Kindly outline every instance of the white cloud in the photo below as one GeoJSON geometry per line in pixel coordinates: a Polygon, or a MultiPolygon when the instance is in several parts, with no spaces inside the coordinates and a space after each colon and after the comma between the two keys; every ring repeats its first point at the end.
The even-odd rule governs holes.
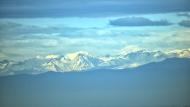
{"type": "Polygon", "coordinates": [[[53,47],[60,45],[59,44],[57,40],[53,39],[46,39],[41,41],[43,46],[47,46],[48,48],[48,46],[53,47]]]}
{"type": "Polygon", "coordinates": [[[122,55],[127,54],[132,52],[136,52],[141,50],[143,49],[139,47],[134,45],[126,45],[125,47],[121,49],[120,54],[124,54],[122,55]]]}
{"type": "MultiPolygon", "coordinates": [[[[67,25],[71,24],[71,26],[78,25],[79,28],[72,28],[60,25],[58,25],[60,21],[65,21],[65,19],[60,19],[62,20],[52,18],[51,21],[49,18],[42,22],[43,18],[37,20],[33,19],[10,19],[16,23],[11,24],[9,23],[5,29],[0,31],[1,35],[0,36],[0,49],[4,52],[1,56],[5,55],[12,58],[16,57],[21,59],[38,55],[58,54],[62,54],[84,50],[89,52],[96,56],[109,54],[112,55],[117,54],[118,50],[123,49],[121,50],[127,52],[137,51],[141,49],[156,50],[182,49],[190,47],[190,37],[189,39],[190,32],[189,28],[186,28],[174,25],[167,27],[143,27],[139,28],[133,27],[126,27],[120,28],[107,25],[109,21],[113,19],[119,17],[110,17],[106,18],[98,18],[98,23],[94,20],[97,18],[89,18],[88,20],[81,18],[68,18],[66,21],[67,25]],[[89,26],[83,26],[83,23],[80,22],[84,22],[89,24],[89,26]],[[91,23],[98,26],[90,26],[91,23]],[[52,24],[45,24],[46,21],[52,24]],[[52,22],[55,20],[56,23],[52,22]],[[4,33],[9,33],[5,35],[4,33]],[[73,22],[71,21],[76,20],[73,22]]],[[[176,13],[171,13],[172,15],[165,14],[161,14],[157,15],[149,14],[149,19],[154,20],[166,19],[173,22],[182,20],[177,17],[176,13]],[[163,17],[156,17],[161,16],[163,17]]],[[[138,15],[135,16],[139,17],[138,15]]]]}
{"type": "Polygon", "coordinates": [[[6,59],[7,57],[5,54],[0,52],[0,59],[6,59]]]}

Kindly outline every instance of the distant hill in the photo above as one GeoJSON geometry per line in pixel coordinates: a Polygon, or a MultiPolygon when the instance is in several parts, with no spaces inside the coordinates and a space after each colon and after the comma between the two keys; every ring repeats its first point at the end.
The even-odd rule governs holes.
{"type": "Polygon", "coordinates": [[[0,77],[0,106],[3,107],[189,107],[190,105],[190,58],[171,58],[160,62],[151,63],[135,68],[116,70],[102,69],[98,69],[85,72],[73,72],[65,73],[49,72],[41,74],[35,75],[20,75],[6,76],[0,77]]]}

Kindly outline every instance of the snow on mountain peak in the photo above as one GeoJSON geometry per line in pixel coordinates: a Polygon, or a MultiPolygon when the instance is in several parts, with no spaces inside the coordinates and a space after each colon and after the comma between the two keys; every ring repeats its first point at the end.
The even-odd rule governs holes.
{"type": "Polygon", "coordinates": [[[100,62],[100,59],[97,58],[93,56],[89,55],[89,53],[81,51],[79,52],[68,54],[65,56],[70,59],[72,64],[72,69],[75,70],[83,70],[90,69],[94,67],[97,67],[100,62]]]}
{"type": "Polygon", "coordinates": [[[51,54],[49,55],[48,55],[44,58],[47,59],[54,59],[59,57],[59,55],[51,54]]]}
{"type": "Polygon", "coordinates": [[[4,60],[0,61],[0,69],[2,69],[6,68],[9,64],[10,62],[7,60],[4,60]]]}
{"type": "Polygon", "coordinates": [[[88,52],[82,51],[78,51],[80,52],[70,53],[66,54],[66,57],[71,60],[75,59],[75,58],[83,55],[88,56],[90,54],[88,52]]]}
{"type": "Polygon", "coordinates": [[[179,49],[168,51],[167,54],[171,55],[169,56],[180,57],[190,57],[190,48],[186,49],[179,49]]]}
{"type": "Polygon", "coordinates": [[[79,51],[80,52],[66,54],[65,56],[60,56],[57,58],[51,60],[50,59],[48,63],[43,64],[43,65],[47,70],[52,71],[59,71],[63,72],[74,71],[78,71],[90,69],[96,67],[97,67],[100,62],[100,60],[99,59],[88,54],[87,52],[79,51]]]}
{"type": "Polygon", "coordinates": [[[126,55],[130,53],[144,50],[145,49],[142,49],[137,46],[129,45],[131,46],[127,46],[122,49],[121,48],[120,54],[122,55],[126,55]]]}

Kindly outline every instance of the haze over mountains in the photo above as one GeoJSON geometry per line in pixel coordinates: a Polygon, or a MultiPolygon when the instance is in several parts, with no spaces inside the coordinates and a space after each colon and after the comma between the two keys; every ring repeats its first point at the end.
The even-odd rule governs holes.
{"type": "Polygon", "coordinates": [[[128,51],[124,51],[117,55],[111,56],[111,55],[96,57],[98,56],[93,56],[86,52],[80,51],[75,53],[71,53],[64,55],[56,55],[38,56],[35,58],[28,59],[23,61],[18,61],[4,60],[0,61],[0,75],[4,75],[23,74],[38,74],[49,71],[60,72],[61,72],[84,71],[92,69],[102,69],[100,68],[109,69],[121,69],[137,67],[141,65],[142,65],[153,62],[161,61],[165,59],[174,57],[185,58],[189,58],[190,56],[190,49],[185,49],[181,50],[175,50],[167,52],[157,51],[138,50],[134,50],[129,52],[128,51]]]}

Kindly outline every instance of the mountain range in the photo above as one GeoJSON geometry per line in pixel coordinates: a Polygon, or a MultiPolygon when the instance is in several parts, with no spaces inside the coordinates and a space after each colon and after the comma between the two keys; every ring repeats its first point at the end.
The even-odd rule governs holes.
{"type": "Polygon", "coordinates": [[[108,69],[123,69],[137,67],[148,63],[162,61],[165,59],[174,57],[185,58],[189,58],[190,56],[190,49],[185,49],[181,50],[176,50],[167,52],[157,51],[138,50],[130,52],[123,52],[120,54],[112,56],[111,55],[101,56],[99,57],[93,56],[86,52],[80,51],[75,53],[71,53],[64,55],[57,55],[37,56],[37,57],[21,61],[5,60],[0,61],[0,75],[4,75],[25,74],[38,74],[50,71],[57,72],[69,72],[78,71],[82,72],[87,70],[98,69],[103,69],[101,68],[108,69]]]}
{"type": "Polygon", "coordinates": [[[57,72],[50,72],[42,73],[38,75],[29,75],[25,74],[9,76],[0,76],[0,106],[3,107],[69,107],[189,107],[190,103],[189,101],[190,97],[190,83],[190,58],[169,58],[159,62],[154,62],[143,65],[135,68],[119,69],[97,69],[89,70],[85,72],[67,72],[63,73],[57,72]]]}

